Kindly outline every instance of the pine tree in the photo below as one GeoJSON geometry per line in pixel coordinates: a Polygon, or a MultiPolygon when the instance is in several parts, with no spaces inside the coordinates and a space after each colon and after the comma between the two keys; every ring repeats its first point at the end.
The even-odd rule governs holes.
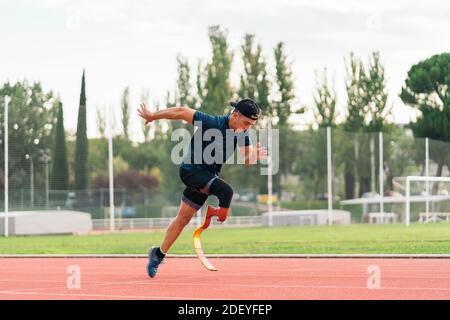
{"type": "Polygon", "coordinates": [[[79,106],[77,127],[76,138],[75,161],[75,168],[74,172],[75,180],[75,186],[74,186],[76,190],[86,190],[88,187],[88,142],[87,135],[86,112],[86,104],[85,81],[85,73],[83,69],[83,71],[80,98],[80,102],[79,106]]]}
{"type": "Polygon", "coordinates": [[[62,103],[59,103],[58,108],[58,112],[56,128],[55,133],[54,143],[55,143],[52,156],[53,162],[51,185],[51,190],[67,190],[69,181],[68,167],[66,146],[64,125],[63,110],[62,103]]]}
{"type": "MultiPolygon", "coordinates": [[[[450,142],[450,53],[435,54],[429,58],[419,62],[411,67],[400,96],[404,103],[409,105],[420,112],[416,121],[410,124],[412,131],[416,137],[427,137],[433,139],[450,142]]],[[[430,157],[437,163],[436,176],[441,176],[445,162],[450,169],[450,150],[447,148],[443,148],[443,144],[430,144],[430,157]]],[[[433,185],[433,193],[436,193],[438,184],[433,185]]]]}
{"type": "Polygon", "coordinates": [[[431,57],[412,66],[408,72],[408,77],[406,80],[400,96],[403,102],[421,112],[416,122],[412,123],[411,127],[414,133],[418,137],[428,137],[434,139],[445,141],[450,141],[450,53],[443,53],[431,57]]]}

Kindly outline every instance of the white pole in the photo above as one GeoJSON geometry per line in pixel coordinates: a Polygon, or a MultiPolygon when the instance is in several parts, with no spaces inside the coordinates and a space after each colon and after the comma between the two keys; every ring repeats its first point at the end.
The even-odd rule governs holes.
{"type": "Polygon", "coordinates": [[[45,156],[45,171],[46,181],[45,185],[46,195],[46,209],[50,208],[49,207],[49,180],[48,163],[48,159],[49,161],[47,154],[45,156]]]}
{"type": "Polygon", "coordinates": [[[371,134],[370,141],[370,157],[371,177],[371,192],[375,193],[376,191],[376,174],[375,155],[375,145],[374,136],[375,135],[371,134]]]}
{"type": "Polygon", "coordinates": [[[112,142],[113,134],[111,116],[110,114],[108,117],[109,134],[108,141],[108,149],[109,171],[109,195],[110,203],[109,207],[110,219],[110,230],[114,232],[115,226],[114,222],[115,217],[114,214],[115,210],[114,203],[114,187],[113,164],[113,146],[112,142]]]}
{"type": "Polygon", "coordinates": [[[333,207],[332,200],[333,202],[332,185],[332,165],[331,144],[331,127],[327,127],[327,167],[328,175],[327,173],[328,179],[328,225],[332,225],[333,221],[333,217],[332,213],[333,207]]]}
{"type": "MultiPolygon", "coordinates": [[[[426,177],[429,177],[429,137],[425,138],[425,173],[426,177]]],[[[426,221],[428,221],[429,217],[429,182],[427,179],[426,184],[426,221]]]]}
{"type": "Polygon", "coordinates": [[[406,226],[409,226],[410,222],[410,179],[408,176],[406,179],[406,195],[405,214],[405,220],[406,226]]]}
{"type": "Polygon", "coordinates": [[[30,202],[32,209],[34,206],[34,166],[33,159],[30,155],[30,202]]]}
{"type": "Polygon", "coordinates": [[[270,152],[268,158],[268,182],[267,180],[268,186],[267,184],[268,190],[268,204],[267,202],[268,208],[268,212],[269,224],[270,228],[273,224],[272,209],[272,155],[272,138],[271,117],[269,117],[268,128],[268,151],[270,152]]]}
{"type": "Polygon", "coordinates": [[[4,185],[5,190],[4,201],[4,231],[5,237],[8,237],[9,233],[8,208],[9,210],[9,180],[8,176],[9,174],[8,165],[9,167],[8,160],[9,155],[8,152],[9,148],[8,143],[8,109],[9,97],[5,95],[4,100],[4,142],[5,140],[4,147],[4,163],[5,167],[4,172],[4,185]]]}
{"type": "Polygon", "coordinates": [[[380,207],[380,211],[383,215],[384,213],[384,198],[383,200],[384,192],[384,179],[383,162],[384,154],[383,137],[383,133],[379,131],[379,177],[380,207]]]}

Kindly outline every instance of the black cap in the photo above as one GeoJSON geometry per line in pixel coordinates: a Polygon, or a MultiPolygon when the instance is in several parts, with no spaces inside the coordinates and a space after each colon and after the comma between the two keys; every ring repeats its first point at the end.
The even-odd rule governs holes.
{"type": "Polygon", "coordinates": [[[249,118],[257,121],[260,115],[260,108],[258,104],[254,101],[251,99],[246,99],[241,100],[238,102],[230,102],[230,105],[233,107],[245,116],[249,118]]]}

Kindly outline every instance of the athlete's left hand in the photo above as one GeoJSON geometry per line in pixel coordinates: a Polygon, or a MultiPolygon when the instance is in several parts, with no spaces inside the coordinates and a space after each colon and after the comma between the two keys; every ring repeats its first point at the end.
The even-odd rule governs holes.
{"type": "Polygon", "coordinates": [[[265,147],[261,147],[260,143],[257,143],[256,146],[255,151],[257,155],[257,160],[264,160],[268,158],[268,148],[265,147]]]}

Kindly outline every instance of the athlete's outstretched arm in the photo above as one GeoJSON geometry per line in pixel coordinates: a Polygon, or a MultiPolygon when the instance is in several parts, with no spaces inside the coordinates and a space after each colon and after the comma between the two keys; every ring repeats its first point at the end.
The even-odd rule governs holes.
{"type": "Polygon", "coordinates": [[[153,121],[162,119],[175,120],[183,120],[189,123],[193,123],[193,116],[196,110],[188,107],[173,107],[162,110],[155,112],[150,112],[147,107],[145,103],[141,103],[138,112],[139,116],[145,120],[147,124],[153,121]]]}

